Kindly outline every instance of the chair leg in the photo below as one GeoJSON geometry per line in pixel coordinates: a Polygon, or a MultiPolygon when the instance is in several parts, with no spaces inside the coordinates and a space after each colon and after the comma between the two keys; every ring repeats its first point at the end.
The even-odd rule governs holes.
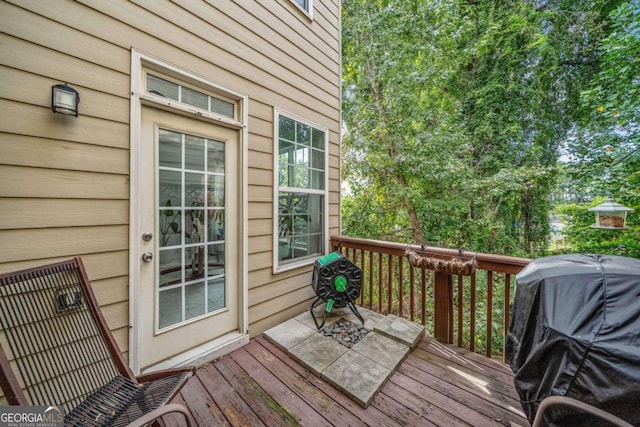
{"type": "Polygon", "coordinates": [[[564,405],[579,409],[599,417],[619,427],[633,427],[632,425],[617,417],[598,408],[575,399],[563,396],[550,396],[542,400],[540,404],[534,420],[531,427],[539,427],[541,426],[545,410],[554,405],[564,405]]]}
{"type": "Polygon", "coordinates": [[[187,427],[192,427],[190,415],[187,409],[182,405],[173,403],[175,404],[168,404],[158,408],[155,410],[146,414],[142,417],[132,422],[126,427],[141,427],[146,425],[166,414],[176,412],[180,413],[184,416],[186,423],[187,427]]]}

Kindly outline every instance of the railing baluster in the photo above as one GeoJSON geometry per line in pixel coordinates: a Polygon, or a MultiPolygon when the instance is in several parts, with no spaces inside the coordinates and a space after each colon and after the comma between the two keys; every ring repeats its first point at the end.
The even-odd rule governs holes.
{"type": "Polygon", "coordinates": [[[388,258],[388,264],[387,293],[387,314],[392,314],[392,287],[393,265],[393,258],[391,254],[389,254],[387,260],[388,258]]]}
{"type": "Polygon", "coordinates": [[[382,292],[382,283],[383,275],[382,268],[383,260],[382,262],[383,254],[379,252],[378,257],[378,280],[379,278],[378,285],[378,312],[382,314],[382,301],[383,297],[382,292]]]}
{"type": "Polygon", "coordinates": [[[489,270],[487,273],[487,300],[486,315],[487,319],[486,326],[486,341],[485,356],[490,357],[492,353],[492,322],[493,300],[493,272],[489,270]]]}
{"type": "Polygon", "coordinates": [[[426,286],[426,271],[425,269],[421,269],[421,305],[422,303],[421,312],[421,321],[422,325],[426,325],[426,307],[427,303],[426,286]]]}
{"type": "Polygon", "coordinates": [[[414,267],[410,265],[408,266],[409,270],[410,293],[409,302],[410,306],[409,311],[410,320],[415,322],[415,302],[414,304],[415,299],[414,284],[415,286],[414,267]]]}
{"type": "Polygon", "coordinates": [[[374,253],[371,251],[369,251],[369,306],[368,306],[371,311],[373,308],[373,273],[374,275],[373,267],[373,263],[374,253]]]}
{"type": "Polygon", "coordinates": [[[505,339],[503,341],[503,362],[505,363],[507,362],[506,357],[506,335],[509,328],[510,318],[510,288],[511,276],[508,272],[505,276],[504,306],[503,309],[504,314],[503,333],[505,335],[505,339]]]}
{"type": "Polygon", "coordinates": [[[398,316],[404,317],[403,303],[404,295],[404,288],[403,265],[403,258],[398,256],[398,272],[399,270],[398,297],[399,301],[398,316]]]}
{"type": "Polygon", "coordinates": [[[458,274],[457,279],[457,287],[458,311],[457,316],[458,314],[457,325],[457,342],[458,347],[463,347],[463,286],[463,276],[458,274]]]}
{"type": "Polygon", "coordinates": [[[470,350],[475,353],[475,347],[476,323],[476,274],[475,272],[471,275],[470,286],[470,350]]]}

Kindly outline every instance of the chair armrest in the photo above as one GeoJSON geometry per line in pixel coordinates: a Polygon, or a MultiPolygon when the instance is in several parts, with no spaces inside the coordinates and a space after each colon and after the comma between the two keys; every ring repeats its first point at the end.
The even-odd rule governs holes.
{"type": "Polygon", "coordinates": [[[186,421],[186,425],[190,427],[192,426],[191,421],[188,410],[183,405],[177,404],[167,404],[152,411],[148,413],[142,417],[127,425],[127,427],[141,427],[146,425],[167,414],[177,412],[181,413],[184,417],[186,421]]]}
{"type": "Polygon", "coordinates": [[[575,399],[563,396],[550,396],[542,400],[540,404],[532,425],[532,427],[540,427],[543,419],[544,411],[550,407],[556,405],[561,405],[570,406],[592,414],[601,418],[619,427],[633,427],[632,425],[623,420],[618,417],[604,411],[598,408],[575,399]]]}
{"type": "Polygon", "coordinates": [[[183,373],[189,373],[192,377],[195,373],[195,367],[186,367],[184,368],[174,368],[161,370],[152,372],[138,376],[136,379],[139,383],[143,383],[149,381],[153,381],[164,378],[166,377],[183,373]]]}

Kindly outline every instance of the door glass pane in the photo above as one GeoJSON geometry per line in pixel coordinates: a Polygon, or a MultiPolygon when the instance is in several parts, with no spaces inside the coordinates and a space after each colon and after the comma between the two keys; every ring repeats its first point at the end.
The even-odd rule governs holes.
{"type": "Polygon", "coordinates": [[[160,170],[159,177],[159,199],[161,208],[182,207],[181,199],[182,200],[181,194],[182,190],[182,178],[180,172],[165,170],[160,170]]]}
{"type": "Polygon", "coordinates": [[[159,242],[158,328],[166,328],[215,311],[225,307],[226,283],[225,258],[225,143],[178,132],[161,130],[159,134],[158,195],[157,217],[160,237],[159,242]]]}
{"type": "Polygon", "coordinates": [[[181,168],[182,148],[182,141],[181,134],[176,132],[160,129],[159,132],[159,158],[160,166],[175,168],[181,168]]]}
{"type": "Polygon", "coordinates": [[[221,175],[210,175],[208,180],[207,189],[207,193],[208,207],[225,207],[225,177],[221,175]]]}
{"type": "Polygon", "coordinates": [[[188,169],[200,171],[204,171],[204,148],[205,140],[204,138],[187,135],[185,138],[185,168],[188,169]]]}
{"type": "Polygon", "coordinates": [[[165,290],[161,289],[159,295],[159,327],[163,328],[182,321],[182,290],[181,286],[176,288],[168,289],[165,290]]]}
{"type": "Polygon", "coordinates": [[[205,293],[205,286],[203,281],[198,283],[189,285],[185,287],[185,320],[202,315],[206,313],[206,305],[207,299],[205,293]]]}
{"type": "Polygon", "coordinates": [[[225,247],[224,242],[220,244],[214,244],[208,246],[208,276],[220,276],[225,274],[225,247]]]}
{"type": "Polygon", "coordinates": [[[207,312],[211,312],[225,307],[225,287],[224,278],[216,278],[208,280],[208,285],[207,312]]]}
{"type": "Polygon", "coordinates": [[[185,207],[204,207],[204,194],[205,174],[187,173],[185,175],[185,207]]]}
{"type": "Polygon", "coordinates": [[[177,249],[161,250],[159,258],[160,278],[160,288],[167,286],[178,284],[181,282],[182,278],[181,249],[177,249]]]}

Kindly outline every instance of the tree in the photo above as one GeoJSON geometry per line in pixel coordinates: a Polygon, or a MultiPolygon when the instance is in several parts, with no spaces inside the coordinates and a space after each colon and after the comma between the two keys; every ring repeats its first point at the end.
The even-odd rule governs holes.
{"type": "Polygon", "coordinates": [[[602,2],[549,1],[541,5],[523,1],[498,2],[490,0],[448,2],[344,0],[343,4],[344,154],[344,176],[349,192],[345,195],[344,230],[347,234],[468,248],[479,251],[515,254],[528,253],[530,241],[543,249],[548,235],[548,197],[554,185],[558,145],[575,125],[582,87],[595,70],[594,41],[600,36],[600,13],[592,11],[602,2]]]}
{"type": "Polygon", "coordinates": [[[583,191],[601,196],[589,204],[575,204],[557,207],[557,211],[565,216],[568,226],[565,233],[573,251],[612,254],[640,257],[640,229],[638,217],[640,210],[640,117],[640,9],[639,0],[621,2],[609,15],[610,24],[607,35],[598,46],[599,59],[597,72],[582,95],[585,119],[567,145],[567,150],[571,165],[569,179],[573,186],[582,186],[583,191]],[[594,216],[586,210],[601,202],[606,195],[610,195],[618,202],[635,209],[635,214],[629,216],[627,222],[630,230],[625,232],[604,231],[591,228],[594,216]]]}

